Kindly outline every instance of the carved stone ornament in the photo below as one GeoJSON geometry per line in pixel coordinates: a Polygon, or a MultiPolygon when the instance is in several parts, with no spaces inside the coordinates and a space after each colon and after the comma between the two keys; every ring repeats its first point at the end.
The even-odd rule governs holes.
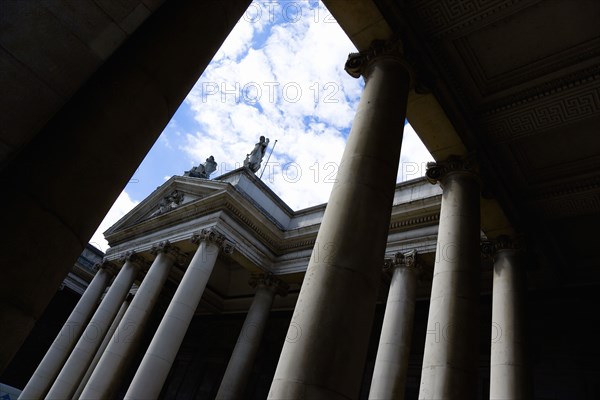
{"type": "Polygon", "coordinates": [[[212,155],[207,158],[205,162],[196,167],[194,167],[189,171],[185,171],[184,176],[187,176],[200,178],[209,179],[211,174],[217,169],[217,163],[212,155]]]}
{"type": "Polygon", "coordinates": [[[399,252],[395,254],[393,258],[388,258],[384,260],[384,270],[391,271],[396,268],[402,267],[413,268],[417,268],[419,265],[417,261],[417,256],[418,254],[416,250],[411,251],[406,253],[399,252]]]}
{"type": "Polygon", "coordinates": [[[418,257],[418,253],[417,251],[413,249],[413,250],[409,252],[404,254],[404,263],[407,267],[412,268],[416,268],[419,266],[417,258],[418,257]]]}
{"type": "Polygon", "coordinates": [[[181,251],[178,247],[173,245],[167,240],[165,240],[153,245],[151,249],[151,254],[156,255],[160,253],[164,253],[173,259],[177,264],[182,265],[187,261],[187,255],[181,251]]]}
{"type": "Polygon", "coordinates": [[[103,259],[100,263],[96,263],[93,268],[96,271],[102,269],[111,274],[111,275],[115,275],[118,271],[118,269],[116,265],[112,262],[106,259],[103,259]]]}
{"type": "Polygon", "coordinates": [[[264,136],[260,136],[259,141],[255,145],[251,153],[247,154],[246,158],[244,161],[243,165],[250,170],[255,173],[259,171],[261,166],[262,161],[269,143],[269,138],[265,138],[264,136]]]}
{"type": "Polygon", "coordinates": [[[480,250],[483,256],[489,258],[494,259],[496,255],[499,251],[506,250],[513,250],[521,252],[525,251],[525,246],[523,237],[520,234],[515,237],[511,237],[506,235],[502,235],[497,238],[493,240],[482,241],[480,246],[480,250]]]}
{"type": "Polygon", "coordinates": [[[446,160],[438,162],[428,162],[426,176],[429,182],[433,184],[440,183],[451,173],[466,173],[478,177],[479,169],[475,158],[472,154],[465,157],[453,156],[449,156],[446,160]]]}
{"type": "Polygon", "coordinates": [[[250,286],[254,288],[261,284],[275,291],[274,292],[278,295],[282,297],[286,296],[289,289],[289,285],[272,274],[270,273],[262,273],[260,274],[252,274],[249,282],[250,286]]]}
{"type": "Polygon", "coordinates": [[[191,239],[192,243],[196,244],[200,244],[201,241],[206,241],[218,246],[225,254],[232,254],[234,250],[234,243],[230,241],[222,234],[217,231],[213,228],[208,228],[200,230],[202,232],[194,233],[191,239]]]}
{"type": "Polygon", "coordinates": [[[183,192],[176,190],[174,190],[160,201],[157,210],[152,213],[149,217],[152,217],[163,214],[176,208],[183,202],[185,196],[183,192]]]}
{"type": "Polygon", "coordinates": [[[350,53],[344,67],[345,71],[351,76],[355,78],[362,76],[368,78],[370,67],[375,60],[392,59],[404,65],[409,72],[412,79],[413,73],[413,69],[406,61],[403,55],[402,42],[397,39],[393,38],[388,40],[374,40],[368,49],[355,53],[350,53]]]}
{"type": "Polygon", "coordinates": [[[137,266],[138,267],[145,267],[147,263],[145,259],[138,255],[137,255],[135,251],[131,250],[124,253],[119,257],[119,261],[123,263],[130,262],[137,266]]]}

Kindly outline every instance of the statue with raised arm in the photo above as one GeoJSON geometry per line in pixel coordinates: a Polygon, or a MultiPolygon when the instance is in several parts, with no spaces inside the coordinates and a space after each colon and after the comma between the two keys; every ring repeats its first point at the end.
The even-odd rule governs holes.
{"type": "Polygon", "coordinates": [[[217,169],[217,163],[212,155],[206,159],[205,163],[201,164],[197,167],[193,167],[190,171],[185,171],[184,176],[196,177],[200,178],[209,179],[210,175],[217,169]]]}
{"type": "Polygon", "coordinates": [[[248,154],[244,162],[244,166],[248,168],[255,173],[259,170],[269,142],[269,139],[264,137],[265,136],[260,136],[259,142],[255,144],[254,148],[250,154],[248,154]]]}

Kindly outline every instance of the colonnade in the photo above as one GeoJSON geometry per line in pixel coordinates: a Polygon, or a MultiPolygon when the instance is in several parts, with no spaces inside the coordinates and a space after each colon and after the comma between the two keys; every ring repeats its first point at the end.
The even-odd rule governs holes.
{"type": "MultiPolygon", "coordinates": [[[[295,337],[301,332],[298,340],[285,342],[270,390],[269,399],[349,399],[358,397],[368,343],[380,273],[378,265],[385,252],[408,92],[412,84],[412,70],[402,56],[402,49],[397,41],[374,41],[370,49],[349,56],[345,69],[353,77],[365,77],[365,86],[322,222],[290,325],[288,336],[295,337]]],[[[480,293],[480,183],[477,163],[472,155],[462,155],[428,164],[427,176],[431,183],[439,183],[443,189],[427,331],[437,333],[426,337],[419,395],[421,400],[444,399],[477,399],[479,356],[478,320],[480,293]]],[[[515,285],[523,286],[523,273],[513,273],[524,267],[511,264],[517,259],[498,253],[494,275],[494,305],[491,318],[499,325],[507,324],[510,334],[497,340],[503,344],[492,346],[491,399],[525,398],[523,328],[516,321],[522,317],[522,296],[516,296],[515,285]]],[[[403,399],[414,309],[416,278],[414,268],[414,256],[410,256],[413,267],[399,268],[402,263],[397,259],[381,335],[370,395],[371,399],[403,399]]]]}
{"type": "MultiPolygon", "coordinates": [[[[364,76],[366,84],[348,140],[291,321],[288,336],[297,338],[284,344],[269,393],[269,399],[353,399],[359,394],[381,275],[380,265],[385,253],[408,95],[413,79],[411,69],[402,56],[402,49],[397,41],[375,41],[369,50],[350,55],[345,68],[354,77],[364,76]]],[[[480,186],[477,164],[472,156],[454,156],[428,165],[427,178],[443,188],[427,330],[424,353],[419,399],[476,399],[479,360],[478,331],[480,264],[480,186]]],[[[143,262],[130,253],[95,313],[88,303],[95,302],[108,281],[108,271],[101,269],[77,307],[72,319],[80,325],[92,316],[79,341],[64,343],[58,338],[29,383],[21,398],[68,398],[79,392],[82,398],[107,398],[126,363],[172,266],[183,257],[176,247],[165,241],[154,247],[155,260],[103,351],[93,372],[87,373],[143,262]],[[132,341],[116,340],[117,336],[126,333],[132,341]]],[[[125,399],[157,399],[221,250],[230,254],[233,244],[215,230],[205,230],[191,238],[198,246],[127,391],[125,399]]],[[[523,267],[506,243],[495,247],[494,288],[492,318],[504,335],[491,346],[491,399],[525,398],[523,307],[523,267]]],[[[403,399],[409,357],[418,273],[417,254],[398,254],[388,264],[394,268],[369,397],[373,399],[403,399]]],[[[272,276],[253,279],[257,291],[218,392],[217,399],[241,399],[275,294],[285,295],[285,285],[272,276]]]]}

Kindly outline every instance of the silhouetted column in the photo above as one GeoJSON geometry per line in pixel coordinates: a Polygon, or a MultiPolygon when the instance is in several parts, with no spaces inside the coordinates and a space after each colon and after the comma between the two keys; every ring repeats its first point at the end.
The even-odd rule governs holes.
{"type": "Polygon", "coordinates": [[[478,342],[479,335],[478,316],[479,308],[480,258],[480,185],[474,162],[469,158],[451,157],[445,161],[428,164],[427,176],[432,183],[439,182],[443,190],[434,273],[433,277],[419,398],[423,400],[440,399],[451,399],[462,400],[475,399],[477,392],[477,372],[479,351],[478,342]]]}
{"type": "Polygon", "coordinates": [[[404,255],[398,252],[393,259],[386,262],[387,267],[393,269],[393,273],[388,295],[381,333],[369,396],[369,400],[402,400],[404,397],[409,361],[418,278],[417,274],[416,251],[404,255]]]}
{"type": "Polygon", "coordinates": [[[66,362],[47,395],[47,399],[51,400],[71,398],[79,385],[82,378],[85,374],[110,325],[126,297],[140,269],[144,263],[143,259],[130,251],[124,257],[124,263],[109,289],[66,362]]]}
{"type": "Polygon", "coordinates": [[[126,394],[124,399],[157,399],[177,353],[200,300],[212,271],[220,250],[229,253],[233,253],[233,245],[222,235],[213,229],[203,229],[201,233],[193,235],[192,242],[200,244],[184,274],[184,275],[146,352],[126,394]]]}
{"type": "Polygon", "coordinates": [[[250,284],[257,288],[255,295],[229,362],[216,397],[217,400],[234,400],[243,399],[246,385],[251,373],[254,362],[270,312],[275,294],[283,296],[287,294],[288,285],[271,275],[256,275],[251,278],[250,284]]]}
{"type": "Polygon", "coordinates": [[[381,261],[384,257],[399,161],[408,92],[411,82],[409,70],[402,58],[399,43],[376,41],[367,51],[350,55],[345,68],[354,77],[365,76],[365,86],[319,231],[279,361],[269,395],[269,399],[346,399],[358,397],[374,313],[381,272],[381,261]]]}
{"type": "Polygon", "coordinates": [[[115,272],[115,267],[110,263],[105,262],[96,265],[97,272],[65,323],[54,341],[20,395],[21,399],[38,399],[44,396],[57,376],[91,317],[104,291],[115,272]]]}
{"type": "MultiPolygon", "coordinates": [[[[0,225],[4,232],[0,262],[0,282],[11,282],[0,291],[0,326],[12,329],[0,329],[0,374],[4,370],[31,330],[88,241],[139,165],[247,8],[251,0],[170,0],[163,3],[112,55],[86,82],[52,120],[0,172],[0,187],[7,196],[0,196],[0,225]]],[[[1,15],[8,20],[17,20],[9,15],[1,15]]],[[[44,43],[40,43],[39,55],[43,52],[44,43]]],[[[51,29],[42,23],[38,29],[51,29]]]]}
{"type": "Polygon", "coordinates": [[[107,347],[100,359],[97,367],[91,376],[81,396],[85,400],[111,398],[116,384],[127,365],[135,348],[139,341],[151,313],[172,267],[177,260],[181,261],[185,258],[178,248],[172,245],[167,240],[154,246],[151,251],[156,257],[148,272],[144,278],[133,300],[107,347]]]}
{"type": "Polygon", "coordinates": [[[494,261],[492,307],[492,331],[490,377],[490,400],[521,400],[531,398],[531,388],[526,360],[525,319],[525,272],[519,243],[503,235],[490,243],[494,261]]]}
{"type": "Polygon", "coordinates": [[[78,387],[73,396],[73,399],[79,399],[91,375],[94,371],[102,355],[108,346],[109,342],[117,329],[118,324],[119,324],[128,308],[130,303],[134,296],[131,292],[130,292],[121,306],[105,336],[86,372],[82,378],[78,387]]]}

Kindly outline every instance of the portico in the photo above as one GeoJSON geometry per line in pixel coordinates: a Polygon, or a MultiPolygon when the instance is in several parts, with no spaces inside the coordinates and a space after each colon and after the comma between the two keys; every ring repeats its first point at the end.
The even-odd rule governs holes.
{"type": "MultiPolygon", "coordinates": [[[[140,358],[123,393],[126,398],[154,398],[183,386],[170,373],[185,365],[204,365],[210,358],[186,359],[186,333],[214,317],[223,326],[236,315],[264,332],[216,359],[225,377],[223,391],[253,380],[237,372],[259,362],[261,340],[270,341],[267,315],[290,312],[286,334],[270,350],[270,376],[254,394],[269,386],[269,398],[347,399],[360,397],[371,377],[365,378],[365,364],[381,371],[369,350],[371,342],[389,343],[388,316],[409,316],[413,298],[430,311],[415,314],[413,332],[427,319],[420,336],[401,335],[399,347],[411,342],[421,360],[405,352],[383,351],[399,382],[407,370],[406,392],[418,387],[421,400],[527,397],[524,306],[527,284],[522,261],[510,247],[497,246],[492,273],[484,268],[478,250],[480,240],[498,240],[522,231],[532,242],[532,283],[535,333],[544,340],[536,344],[538,373],[551,386],[569,387],[552,376],[569,376],[574,382],[593,382],[598,374],[582,340],[563,341],[560,334],[543,330],[550,321],[559,328],[575,324],[581,337],[596,337],[583,329],[581,316],[596,315],[587,299],[600,283],[594,242],[600,213],[597,142],[599,116],[597,2],[522,2],[464,2],[376,0],[332,1],[324,2],[360,52],[349,59],[348,70],[367,81],[329,205],[293,212],[253,175],[264,140],[260,140],[248,166],[212,180],[192,175],[172,177],[107,232],[111,270],[100,269],[67,323],[78,327],[70,340],[58,338],[31,380],[22,397],[70,398],[83,386],[82,397],[101,397],[115,390],[122,358],[140,358]],[[405,115],[437,161],[427,174],[434,186],[422,180],[393,186],[405,115]],[[382,259],[417,249],[432,280],[416,283],[408,277],[401,291],[380,276],[382,259]],[[156,300],[167,297],[168,306],[142,349],[106,340],[107,331],[116,335],[133,323],[136,336],[156,300]],[[289,286],[287,297],[276,296],[263,284],[256,292],[246,283],[254,273],[275,278],[289,286]],[[501,340],[477,343],[495,324],[505,333],[501,340]],[[563,293],[580,314],[567,312],[552,300],[563,293]],[[381,332],[372,328],[383,303],[388,304],[381,332]],[[571,373],[566,360],[582,366],[588,374],[571,373]],[[172,246],[182,259],[166,250],[172,246]],[[103,369],[115,368],[110,377],[103,369]]],[[[39,39],[11,26],[9,32],[22,32],[27,41],[2,39],[2,61],[12,73],[5,81],[21,111],[3,114],[1,182],[11,195],[3,197],[3,229],[9,233],[2,256],[2,281],[14,283],[1,294],[2,326],[15,326],[0,339],[0,369],[5,369],[92,231],[250,1],[167,1],[144,1],[126,20],[110,16],[128,33],[103,42],[108,28],[89,28],[86,40],[72,23],[86,14],[58,23],[64,36],[72,38],[63,54],[79,49],[69,79],[27,52],[29,41],[39,48],[39,39]],[[47,103],[23,94],[45,92],[47,103]],[[207,24],[198,23],[198,17],[208,15],[207,24]],[[203,40],[188,40],[191,32],[203,40]],[[30,168],[42,162],[42,172],[30,168]]],[[[204,369],[206,386],[194,386],[213,396],[222,380],[204,369]]],[[[6,8],[7,20],[36,16],[10,4],[6,8]]],[[[54,13],[42,13],[41,21],[58,21],[54,13]]],[[[64,40],[47,40],[50,50],[64,40]]],[[[390,388],[374,396],[395,396],[390,388]]],[[[385,386],[373,381],[373,394],[385,386]]],[[[590,384],[590,399],[599,394],[590,384]]],[[[538,397],[549,397],[543,386],[538,397]]]]}

